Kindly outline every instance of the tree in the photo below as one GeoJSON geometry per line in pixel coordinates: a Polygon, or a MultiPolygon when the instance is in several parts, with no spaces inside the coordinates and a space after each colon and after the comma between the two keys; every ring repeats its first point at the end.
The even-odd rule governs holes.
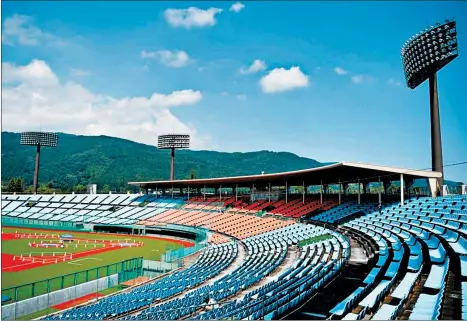
{"type": "Polygon", "coordinates": [[[191,169],[188,179],[192,180],[197,178],[197,177],[195,169],[191,169]]]}
{"type": "Polygon", "coordinates": [[[104,185],[101,191],[103,194],[108,194],[110,191],[110,186],[106,184],[107,185],[104,185]]]}
{"type": "Polygon", "coordinates": [[[74,188],[74,192],[79,193],[85,193],[86,191],[86,187],[84,185],[80,184],[76,185],[74,188]]]}
{"type": "Polygon", "coordinates": [[[23,193],[24,191],[24,180],[25,179],[21,178],[12,177],[8,183],[7,184],[6,188],[6,192],[15,193],[13,192],[19,193],[23,193]]]}
{"type": "Polygon", "coordinates": [[[37,194],[51,194],[55,192],[55,190],[51,188],[48,187],[48,183],[47,185],[43,184],[41,184],[38,188],[37,192],[39,193],[37,194]]]}

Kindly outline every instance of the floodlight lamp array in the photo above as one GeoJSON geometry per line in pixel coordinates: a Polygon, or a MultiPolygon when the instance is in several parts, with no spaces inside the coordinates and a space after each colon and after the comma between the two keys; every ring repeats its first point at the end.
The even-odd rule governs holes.
{"type": "Polygon", "coordinates": [[[190,137],[189,135],[181,134],[169,134],[167,135],[160,135],[158,138],[158,148],[161,149],[173,149],[171,148],[178,149],[189,148],[190,146],[190,137]]]}
{"type": "Polygon", "coordinates": [[[434,26],[430,27],[410,38],[401,49],[401,53],[405,75],[408,87],[414,89],[434,73],[441,69],[451,61],[458,56],[458,50],[456,24],[455,20],[446,20],[444,24],[438,23],[434,26]]]}
{"type": "Polygon", "coordinates": [[[41,146],[50,147],[56,147],[58,143],[58,136],[56,133],[44,132],[25,132],[21,133],[21,139],[20,141],[21,145],[41,146]]]}

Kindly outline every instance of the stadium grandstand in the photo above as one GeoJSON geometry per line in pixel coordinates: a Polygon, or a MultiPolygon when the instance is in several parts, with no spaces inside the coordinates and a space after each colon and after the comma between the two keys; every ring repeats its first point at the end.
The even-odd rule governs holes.
{"type": "MultiPolygon", "coordinates": [[[[5,225],[29,224],[81,228],[96,232],[101,231],[126,232],[132,235],[162,234],[179,239],[189,239],[191,230],[200,229],[206,230],[206,240],[190,238],[204,245],[182,254],[186,261],[167,273],[108,295],[80,303],[41,318],[47,320],[98,320],[107,319],[140,320],[191,319],[196,320],[219,319],[334,319],[352,320],[369,319],[381,320],[400,319],[467,319],[467,199],[465,184],[459,194],[452,195],[436,182],[442,173],[346,162],[316,168],[283,173],[221,178],[128,183],[140,187],[144,193],[120,195],[2,195],[2,220],[5,225]],[[410,189],[416,180],[426,180],[430,189],[422,192],[410,189]],[[399,181],[399,191],[394,194],[387,190],[392,181],[399,181]]],[[[25,314],[20,308],[34,313],[30,303],[27,310],[23,301],[2,304],[3,320],[10,320],[25,314]]],[[[54,291],[45,295],[51,297],[54,291]]]]}

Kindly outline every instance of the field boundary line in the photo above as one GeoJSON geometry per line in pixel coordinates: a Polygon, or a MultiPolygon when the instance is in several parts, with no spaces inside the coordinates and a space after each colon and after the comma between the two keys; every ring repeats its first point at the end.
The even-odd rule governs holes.
{"type": "Polygon", "coordinates": [[[75,263],[78,262],[88,260],[93,260],[102,261],[104,260],[99,258],[95,258],[89,257],[91,258],[84,257],[86,258],[82,258],[80,259],[74,260],[67,262],[69,264],[78,265],[82,265],[84,264],[75,263]]]}

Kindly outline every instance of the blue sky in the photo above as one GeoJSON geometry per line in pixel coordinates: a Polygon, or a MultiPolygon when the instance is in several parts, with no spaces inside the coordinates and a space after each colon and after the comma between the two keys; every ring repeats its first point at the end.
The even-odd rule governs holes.
{"type": "MultiPolygon", "coordinates": [[[[322,161],[354,161],[414,168],[431,168],[428,83],[412,91],[405,86],[400,54],[401,45],[412,35],[440,20],[455,17],[458,23],[459,57],[438,74],[444,160],[445,164],[467,161],[467,92],[462,77],[467,69],[467,61],[463,55],[467,37],[467,2],[244,2],[240,4],[232,2],[68,2],[11,1],[2,3],[3,130],[16,131],[41,128],[47,130],[92,135],[103,134],[126,138],[149,144],[156,144],[158,134],[175,131],[192,134],[194,149],[211,149],[223,151],[245,151],[262,150],[287,151],[322,161]]],[[[467,181],[467,165],[446,168],[446,179],[467,181]]]]}

